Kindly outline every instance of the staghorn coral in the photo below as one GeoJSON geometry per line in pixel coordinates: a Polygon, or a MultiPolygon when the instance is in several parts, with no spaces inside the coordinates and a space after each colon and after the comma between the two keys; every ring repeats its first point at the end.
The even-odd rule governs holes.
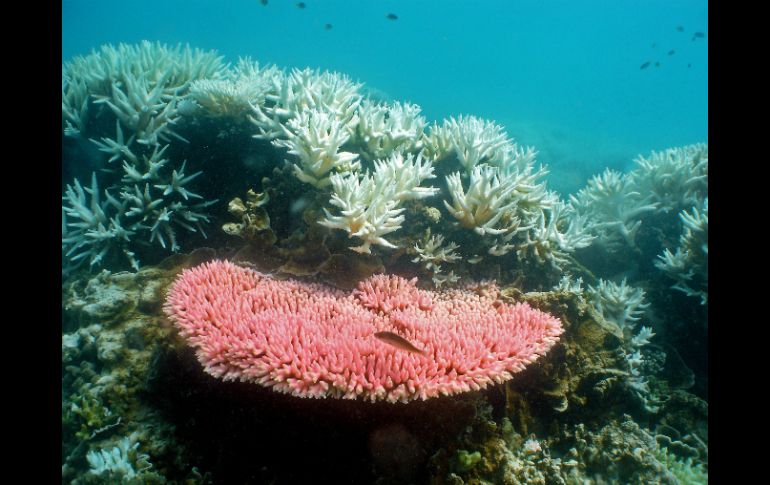
{"type": "MultiPolygon", "coordinates": [[[[571,207],[558,200],[541,210],[534,225],[524,232],[524,236],[514,245],[517,255],[520,259],[533,259],[541,263],[550,263],[555,269],[561,269],[561,266],[569,261],[568,256],[576,250],[590,245],[595,238],[584,230],[584,220],[580,217],[570,217],[571,207]]],[[[510,236],[504,236],[503,240],[510,241],[510,236]]]]}
{"type": "Polygon", "coordinates": [[[454,251],[460,247],[453,242],[450,242],[443,248],[444,237],[440,235],[431,237],[429,229],[423,247],[416,243],[413,249],[417,256],[411,261],[419,264],[430,274],[434,285],[438,288],[447,283],[453,284],[459,280],[452,269],[447,273],[442,272],[441,263],[454,263],[461,259],[461,255],[454,251]]]}
{"type": "Polygon", "coordinates": [[[324,226],[347,231],[350,236],[359,237],[364,241],[362,245],[350,248],[356,252],[369,253],[372,244],[395,248],[393,244],[386,240],[383,236],[399,229],[405,217],[401,214],[404,209],[399,207],[402,202],[410,200],[420,199],[434,195],[439,189],[431,187],[420,187],[420,183],[426,179],[434,178],[432,164],[428,161],[424,161],[421,155],[406,155],[396,152],[386,160],[375,161],[375,171],[371,174],[333,174],[330,178],[333,189],[331,204],[339,208],[341,215],[335,216],[324,207],[325,217],[318,223],[324,226]]]}
{"type": "Polygon", "coordinates": [[[106,45],[86,56],[78,56],[63,65],[62,100],[62,111],[66,134],[72,136],[88,132],[88,122],[93,120],[91,103],[104,104],[126,129],[130,130],[138,143],[148,145],[156,145],[172,136],[179,137],[170,129],[177,119],[177,104],[186,93],[192,81],[200,79],[218,79],[224,77],[225,67],[221,58],[214,52],[206,52],[179,44],[175,47],[144,41],[138,45],[119,44],[118,46],[106,45]]]}
{"type": "Polygon", "coordinates": [[[341,146],[346,143],[350,136],[343,123],[332,113],[328,111],[315,109],[306,109],[280,127],[284,130],[285,138],[274,139],[272,143],[276,146],[286,148],[290,154],[298,158],[299,164],[293,164],[295,177],[318,188],[324,188],[330,184],[330,173],[348,172],[358,170],[360,166],[357,154],[340,150],[341,146]]]}
{"type": "Polygon", "coordinates": [[[67,185],[62,210],[62,251],[69,271],[88,261],[91,268],[99,266],[110,252],[121,252],[136,271],[139,267],[139,261],[135,254],[134,243],[139,237],[151,243],[156,241],[162,247],[175,252],[179,249],[176,236],[176,228],[182,228],[191,232],[200,232],[205,236],[202,225],[210,219],[204,210],[217,200],[193,203],[189,199],[202,198],[184,187],[201,172],[185,177],[183,164],[178,172],[175,168],[170,177],[163,177],[156,170],[166,164],[164,160],[152,161],[160,156],[157,152],[150,160],[145,159],[148,171],[144,176],[132,168],[124,167],[125,174],[124,183],[117,199],[105,188],[102,201],[96,175],[92,174],[91,188],[84,188],[76,178],[72,185],[67,185]],[[151,185],[151,181],[166,182],[151,185]]]}
{"type": "Polygon", "coordinates": [[[644,290],[627,285],[625,277],[620,284],[600,279],[597,286],[589,286],[587,291],[589,299],[599,315],[608,322],[612,323],[626,334],[632,332],[636,324],[649,306],[645,301],[645,294],[644,290]]]}
{"type": "MultiPolygon", "coordinates": [[[[464,167],[466,172],[470,173],[473,168],[484,163],[496,163],[503,164],[509,159],[513,147],[502,126],[490,121],[473,116],[461,116],[457,118],[451,117],[440,125],[436,124],[432,125],[424,140],[427,155],[439,162],[453,156],[464,167]]],[[[529,151],[524,153],[524,157],[534,157],[534,151],[529,151]]]]}
{"type": "Polygon", "coordinates": [[[266,96],[263,104],[252,104],[252,114],[249,118],[259,131],[255,138],[271,140],[286,136],[285,123],[309,109],[327,112],[347,129],[349,134],[353,132],[358,121],[356,113],[363,96],[359,92],[361,84],[352,82],[347,76],[336,73],[314,71],[308,68],[303,70],[295,69],[287,75],[272,75],[273,86],[266,96]]]}
{"type": "Polygon", "coordinates": [[[649,195],[649,201],[656,205],[657,210],[667,212],[671,211],[675,213],[693,206],[699,205],[701,200],[706,196],[708,187],[708,145],[703,143],[681,147],[670,148],[660,152],[654,152],[647,158],[640,156],[634,161],[638,167],[629,174],[636,192],[649,195]]]}
{"type": "Polygon", "coordinates": [[[358,121],[353,138],[354,142],[360,145],[360,152],[363,158],[367,160],[381,159],[391,156],[394,151],[411,152],[419,152],[423,145],[422,140],[426,123],[425,118],[419,115],[421,110],[418,105],[407,103],[395,103],[391,104],[375,103],[365,99],[358,108],[358,121]]]}
{"type": "Polygon", "coordinates": [[[137,442],[132,443],[129,437],[124,437],[115,447],[108,449],[91,450],[87,453],[86,458],[90,466],[90,470],[85,477],[84,483],[164,483],[161,477],[148,471],[152,468],[148,455],[137,451],[141,443],[137,442]]]}
{"type": "Polygon", "coordinates": [[[468,192],[464,190],[459,172],[451,174],[446,177],[447,186],[453,203],[444,202],[445,207],[461,226],[472,230],[480,235],[491,234],[495,235],[517,231],[520,222],[518,218],[512,218],[505,227],[495,227],[504,215],[516,206],[517,200],[509,196],[516,190],[516,182],[504,177],[496,168],[488,166],[474,167],[470,175],[468,192]]]}
{"type": "Polygon", "coordinates": [[[602,244],[612,248],[625,246],[635,248],[636,244],[635,237],[642,223],[640,219],[640,215],[658,209],[657,203],[652,202],[650,196],[638,191],[633,181],[629,176],[607,168],[601,175],[594,176],[588,183],[586,187],[582,189],[575,195],[570,195],[570,204],[575,216],[583,218],[587,230],[602,244]]]}
{"type": "Polygon", "coordinates": [[[174,48],[144,41],[138,45],[106,45],[86,56],[80,56],[63,65],[63,96],[62,113],[66,135],[88,136],[93,133],[104,133],[103,126],[115,125],[115,137],[104,136],[90,139],[108,157],[106,163],[120,162],[121,168],[100,170],[99,181],[94,171],[90,188],[83,188],[77,179],[66,188],[63,200],[62,244],[66,270],[77,268],[88,260],[91,268],[102,264],[109,253],[121,251],[135,270],[139,267],[138,246],[155,243],[172,251],[178,251],[176,232],[179,228],[205,235],[201,224],[208,221],[207,208],[217,200],[203,201],[201,196],[189,190],[189,184],[203,172],[185,175],[186,160],[179,167],[164,156],[171,138],[187,141],[170,128],[179,118],[176,105],[186,98],[191,82],[203,79],[215,80],[225,77],[226,68],[217,54],[179,45],[174,48]],[[100,197],[98,185],[105,187],[103,203],[100,197]],[[92,109],[94,104],[101,105],[99,110],[92,109]]]}
{"type": "Polygon", "coordinates": [[[676,281],[672,287],[690,296],[699,297],[702,305],[707,305],[708,296],[708,198],[705,198],[699,206],[692,208],[691,212],[682,211],[679,216],[685,229],[680,236],[679,245],[673,254],[668,248],[658,258],[654,265],[676,281]]]}
{"type": "Polygon", "coordinates": [[[232,70],[227,72],[227,79],[200,79],[193,81],[190,85],[189,98],[202,108],[206,115],[217,117],[229,117],[237,119],[246,119],[248,114],[252,113],[252,105],[262,106],[269,95],[275,95],[276,80],[280,80],[285,74],[274,65],[262,66],[248,58],[240,58],[237,64],[232,70]]]}
{"type": "Polygon", "coordinates": [[[453,290],[431,293],[416,289],[414,283],[392,276],[374,277],[359,284],[358,291],[350,294],[319,285],[290,281],[277,281],[259,273],[217,260],[184,272],[171,288],[164,309],[196,353],[207,373],[223,379],[253,382],[301,397],[327,397],[376,401],[405,402],[481,389],[495,382],[504,382],[548,350],[557,341],[562,329],[559,320],[524,304],[509,305],[467,290],[453,290]],[[379,340],[374,334],[385,331],[400,335],[422,350],[422,354],[407,352],[379,340]]]}

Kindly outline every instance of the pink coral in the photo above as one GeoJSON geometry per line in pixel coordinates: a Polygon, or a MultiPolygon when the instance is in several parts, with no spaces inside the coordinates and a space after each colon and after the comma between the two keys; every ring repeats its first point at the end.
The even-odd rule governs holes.
{"type": "Polygon", "coordinates": [[[559,320],[524,303],[511,305],[479,292],[462,289],[431,292],[418,289],[413,281],[394,276],[377,275],[360,282],[358,290],[348,293],[318,284],[290,280],[280,281],[252,270],[221,261],[213,261],[185,271],[171,286],[164,308],[209,374],[224,379],[254,382],[295,396],[397,401],[405,402],[481,389],[491,384],[504,382],[548,350],[558,339],[563,330],[559,320]],[[378,332],[393,332],[423,350],[424,354],[405,351],[374,336],[378,332]]]}

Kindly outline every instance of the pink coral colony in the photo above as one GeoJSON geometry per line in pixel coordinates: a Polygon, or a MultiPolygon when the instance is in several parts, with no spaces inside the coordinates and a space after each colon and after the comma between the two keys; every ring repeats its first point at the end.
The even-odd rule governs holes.
{"type": "Polygon", "coordinates": [[[300,397],[328,397],[376,401],[405,402],[481,389],[491,384],[504,382],[548,350],[558,339],[563,330],[559,320],[524,303],[508,304],[498,300],[498,290],[492,283],[480,291],[469,288],[434,292],[418,289],[414,282],[397,276],[377,275],[362,281],[352,293],[317,284],[292,280],[280,281],[255,271],[222,261],[213,261],[185,271],[171,286],[164,308],[209,374],[222,379],[249,381],[300,397]],[[424,352],[408,352],[374,336],[380,332],[388,332],[404,339],[424,352]]]}

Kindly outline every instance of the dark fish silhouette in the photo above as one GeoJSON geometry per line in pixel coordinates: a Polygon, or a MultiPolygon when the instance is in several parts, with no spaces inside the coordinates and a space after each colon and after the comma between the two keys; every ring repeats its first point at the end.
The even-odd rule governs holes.
{"type": "Polygon", "coordinates": [[[659,67],[660,65],[660,63],[656,61],[655,63],[655,67],[659,67]]]}
{"type": "Polygon", "coordinates": [[[705,36],[706,35],[702,32],[695,32],[693,35],[692,39],[693,41],[697,39],[698,38],[704,38],[705,36]]]}
{"type": "Polygon", "coordinates": [[[691,63],[688,63],[687,67],[690,68],[691,67],[691,63]]]}
{"type": "Polygon", "coordinates": [[[670,56],[675,54],[675,50],[673,49],[669,51],[667,55],[669,55],[670,56]]]}
{"type": "Polygon", "coordinates": [[[380,340],[401,350],[413,353],[424,355],[425,351],[419,349],[402,337],[392,332],[383,331],[375,333],[374,336],[380,340]]]}
{"type": "Polygon", "coordinates": [[[651,62],[650,61],[646,61],[648,62],[643,63],[640,67],[641,70],[645,69],[650,66],[651,62]]]}
{"type": "Polygon", "coordinates": [[[324,25],[325,30],[331,30],[332,28],[333,27],[331,23],[327,23],[326,25],[325,23],[325,27],[324,25]]]}
{"type": "Polygon", "coordinates": [[[398,16],[392,13],[390,13],[386,15],[386,18],[390,20],[397,20],[398,18],[398,16]]]}
{"type": "Polygon", "coordinates": [[[268,0],[260,0],[260,4],[264,6],[266,6],[268,4],[268,0]]]}
{"type": "Polygon", "coordinates": [[[306,4],[303,2],[299,2],[295,5],[299,8],[302,9],[306,8],[306,4]]]}
{"type": "Polygon", "coordinates": [[[677,26],[676,29],[679,32],[684,32],[684,27],[682,26],[677,26]]]}
{"type": "Polygon", "coordinates": [[[657,43],[653,43],[651,47],[654,48],[658,47],[657,46],[657,43]]]}

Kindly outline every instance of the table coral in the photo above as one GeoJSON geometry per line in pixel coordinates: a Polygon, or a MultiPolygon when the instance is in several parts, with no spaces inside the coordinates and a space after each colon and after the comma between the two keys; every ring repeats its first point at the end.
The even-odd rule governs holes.
{"type": "Polygon", "coordinates": [[[300,397],[358,399],[373,401],[405,402],[482,389],[491,384],[504,382],[549,350],[563,330],[559,319],[522,303],[513,305],[496,300],[495,293],[458,289],[434,293],[417,289],[414,282],[395,276],[378,275],[363,281],[352,294],[317,284],[275,280],[266,275],[222,261],[214,261],[184,272],[171,287],[164,309],[196,352],[207,373],[223,379],[252,382],[300,397]],[[409,352],[380,340],[373,335],[379,332],[397,334],[423,353],[409,352]]]}

